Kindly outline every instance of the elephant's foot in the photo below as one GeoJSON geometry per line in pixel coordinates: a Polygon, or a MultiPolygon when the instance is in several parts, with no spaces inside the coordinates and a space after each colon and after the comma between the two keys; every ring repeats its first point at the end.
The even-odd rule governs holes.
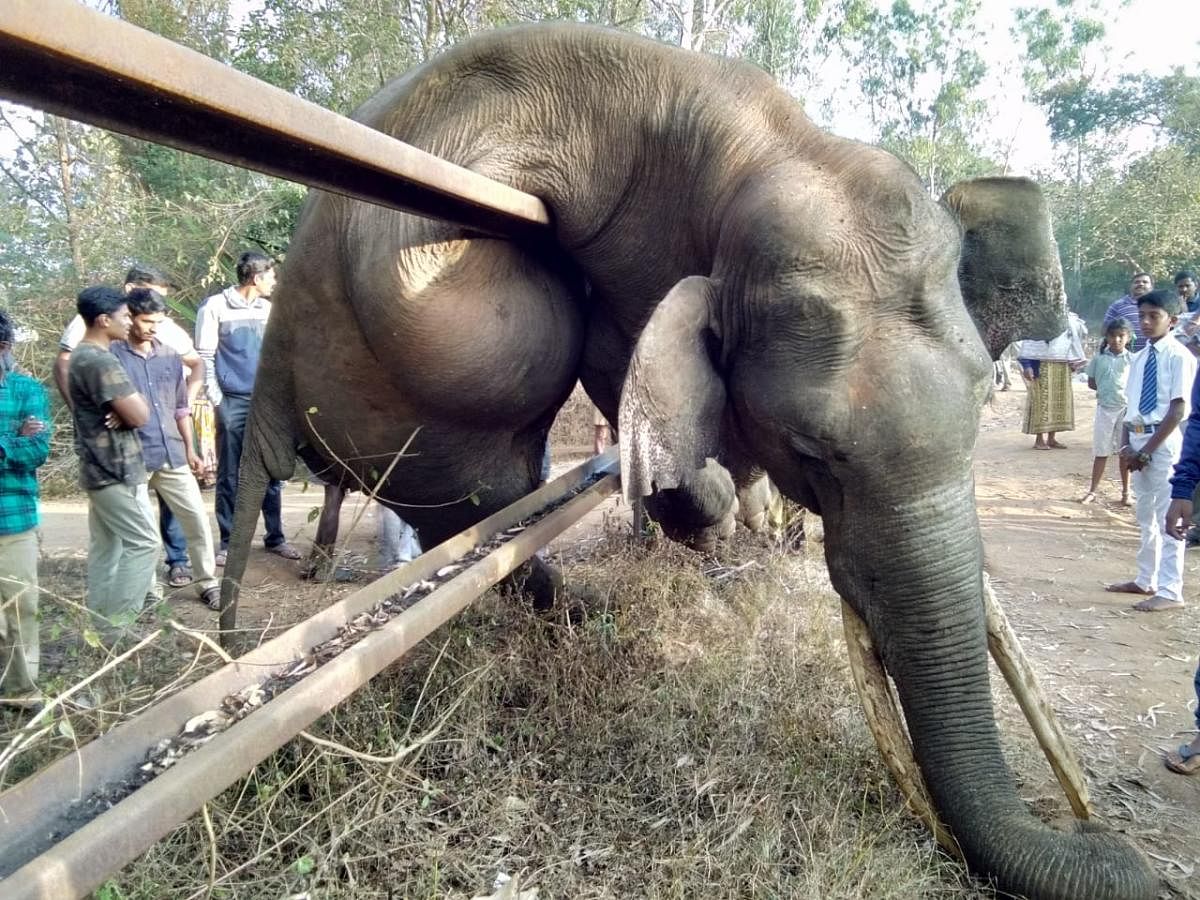
{"type": "Polygon", "coordinates": [[[595,589],[578,583],[572,583],[568,589],[559,567],[536,555],[501,582],[501,591],[517,594],[540,615],[565,609],[567,617],[576,625],[585,620],[589,610],[597,607],[598,602],[603,599],[595,589]]]}
{"type": "Polygon", "coordinates": [[[308,558],[301,565],[298,576],[303,580],[321,583],[346,583],[359,580],[359,575],[348,567],[337,565],[335,558],[331,553],[319,547],[314,545],[308,558]]]}
{"type": "Polygon", "coordinates": [[[561,573],[558,568],[536,555],[515,570],[501,582],[503,590],[518,594],[523,598],[538,612],[547,612],[553,608],[560,597],[565,596],[565,584],[561,573]]]}
{"type": "Polygon", "coordinates": [[[331,552],[319,546],[314,544],[307,559],[301,565],[299,569],[299,576],[302,580],[319,582],[327,580],[334,567],[334,561],[331,552]]]}

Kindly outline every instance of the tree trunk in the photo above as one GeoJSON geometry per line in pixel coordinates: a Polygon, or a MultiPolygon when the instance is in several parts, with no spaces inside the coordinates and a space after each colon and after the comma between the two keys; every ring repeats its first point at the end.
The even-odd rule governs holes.
{"type": "Polygon", "coordinates": [[[73,196],[73,179],[71,150],[66,122],[58,116],[50,116],[53,125],[58,155],[61,197],[65,216],[68,243],[76,281],[82,282],[85,276],[82,249],[80,237],[80,224],[73,196]]]}
{"type": "Polygon", "coordinates": [[[1083,220],[1082,169],[1082,158],[1084,150],[1083,138],[1079,137],[1076,144],[1075,199],[1075,230],[1072,269],[1072,274],[1074,303],[1078,306],[1082,299],[1082,266],[1083,220]]]}

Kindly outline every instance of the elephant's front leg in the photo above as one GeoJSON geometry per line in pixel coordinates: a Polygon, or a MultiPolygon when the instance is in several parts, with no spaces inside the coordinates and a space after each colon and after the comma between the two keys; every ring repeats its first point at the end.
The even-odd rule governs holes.
{"type": "Polygon", "coordinates": [[[346,493],[342,487],[332,484],[325,484],[323,503],[313,544],[308,558],[303,565],[300,572],[301,578],[308,580],[323,580],[333,576],[335,569],[333,553],[339,529],[340,512],[346,493]]]}

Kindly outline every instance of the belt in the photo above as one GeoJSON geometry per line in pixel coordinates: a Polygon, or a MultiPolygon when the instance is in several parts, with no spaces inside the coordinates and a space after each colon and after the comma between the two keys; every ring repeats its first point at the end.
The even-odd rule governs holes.
{"type": "Polygon", "coordinates": [[[1135,434],[1152,434],[1162,423],[1154,423],[1152,424],[1132,424],[1128,425],[1129,432],[1135,434]]]}

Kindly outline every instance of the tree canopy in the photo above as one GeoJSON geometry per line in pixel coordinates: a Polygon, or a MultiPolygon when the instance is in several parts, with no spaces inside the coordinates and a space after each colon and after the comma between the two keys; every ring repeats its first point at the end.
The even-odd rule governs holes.
{"type": "MultiPolygon", "coordinates": [[[[701,51],[745,58],[766,70],[805,101],[812,115],[838,128],[837,111],[867,119],[874,140],[909,161],[933,196],[961,178],[1007,172],[1008,151],[992,129],[987,83],[1001,77],[984,50],[996,36],[979,0],[575,0],[261,0],[233,5],[230,0],[94,0],[102,9],[338,112],[348,113],[390,79],[474,32],[512,22],[554,19],[606,24],[701,51]]],[[[251,246],[283,256],[305,191],[299,186],[8,104],[0,104],[0,305],[19,305],[27,325],[54,330],[82,284],[115,279],[134,260],[159,265],[183,288],[173,302],[184,317],[210,288],[228,280],[236,253],[251,246]]],[[[1181,68],[1166,75],[1111,71],[1102,0],[1045,0],[1017,9],[1010,38],[1023,49],[1019,85],[1044,114],[1056,150],[1055,161],[1036,174],[1050,195],[1072,303],[1087,314],[1111,300],[1135,269],[1150,269],[1161,281],[1179,267],[1200,262],[1200,165],[1200,77],[1181,68]]]]}

